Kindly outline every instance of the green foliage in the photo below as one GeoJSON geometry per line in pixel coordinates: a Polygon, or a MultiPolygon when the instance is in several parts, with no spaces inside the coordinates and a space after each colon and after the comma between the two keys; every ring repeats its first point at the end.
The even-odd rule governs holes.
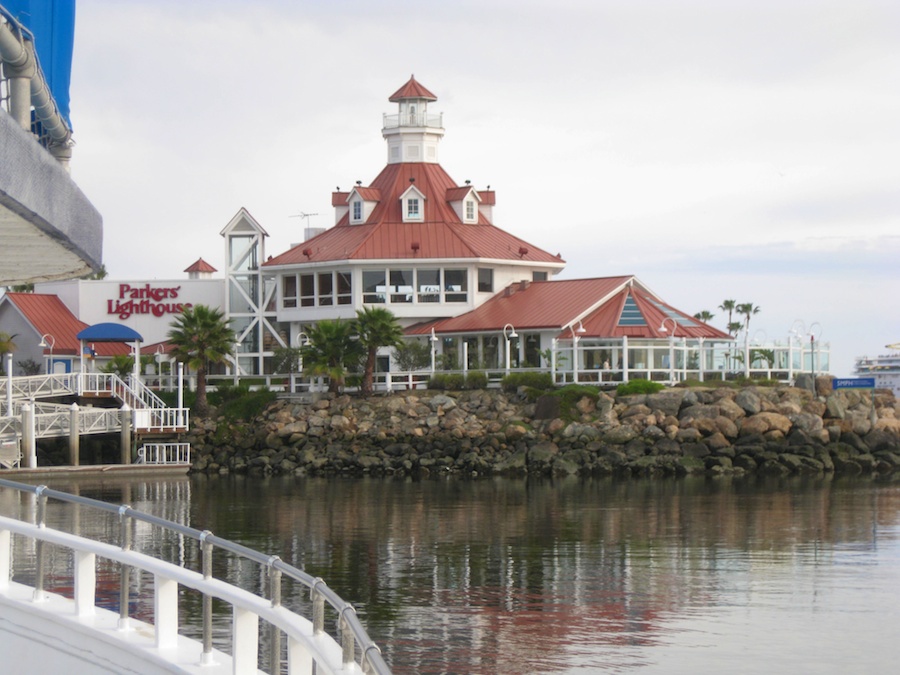
{"type": "Polygon", "coordinates": [[[329,381],[329,392],[339,392],[344,385],[348,372],[358,370],[364,353],[364,348],[357,336],[355,322],[348,322],[337,319],[320,321],[307,331],[309,341],[302,348],[304,363],[304,374],[315,377],[327,377],[329,381]]]}
{"type": "Polygon", "coordinates": [[[486,389],[488,384],[488,379],[486,373],[482,371],[470,371],[466,374],[465,383],[465,388],[469,390],[473,390],[486,389]]]}
{"type": "Polygon", "coordinates": [[[124,380],[132,371],[134,359],[130,356],[120,354],[112,357],[104,366],[100,368],[100,371],[106,373],[114,373],[124,380]]]}
{"type": "Polygon", "coordinates": [[[196,397],[196,410],[198,415],[204,416],[208,415],[208,405],[206,393],[206,377],[209,363],[221,363],[233,352],[235,336],[223,314],[219,309],[201,305],[186,308],[172,323],[168,336],[173,348],[171,354],[176,360],[187,364],[197,374],[196,397]]]}
{"type": "Polygon", "coordinates": [[[373,390],[373,382],[377,351],[381,347],[396,347],[402,343],[403,337],[403,331],[393,313],[382,307],[373,307],[367,306],[357,312],[356,327],[360,344],[365,354],[365,359],[361,384],[361,390],[363,394],[370,394],[373,390]]]}
{"type": "Polygon", "coordinates": [[[41,368],[41,364],[32,359],[25,359],[16,362],[22,373],[27,376],[31,376],[40,374],[41,368]]]}
{"type": "Polygon", "coordinates": [[[430,366],[431,352],[430,346],[425,342],[415,339],[410,339],[403,342],[396,346],[394,350],[394,359],[400,370],[407,372],[415,371],[424,369],[430,366]]]}
{"type": "Polygon", "coordinates": [[[0,331],[0,375],[5,375],[6,362],[6,358],[5,354],[13,352],[18,348],[14,341],[17,336],[17,334],[10,335],[9,333],[0,331]]]}
{"type": "Polygon", "coordinates": [[[226,382],[222,382],[217,386],[217,390],[209,394],[209,401],[217,407],[219,414],[230,420],[240,419],[248,421],[253,419],[262,413],[264,409],[276,399],[276,393],[266,388],[250,391],[249,385],[241,383],[236,386],[226,382]]]}
{"type": "Polygon", "coordinates": [[[503,378],[501,382],[501,386],[504,391],[511,392],[517,391],[519,387],[523,386],[543,390],[549,390],[554,388],[553,379],[551,373],[525,372],[519,373],[511,373],[503,378]]]}
{"type": "Polygon", "coordinates": [[[274,350],[272,362],[274,372],[282,374],[287,373],[293,373],[297,371],[299,367],[299,360],[301,353],[301,349],[294,347],[280,347],[274,350]]]}
{"type": "Polygon", "coordinates": [[[430,378],[428,386],[429,389],[459,391],[466,388],[466,380],[463,374],[459,373],[437,373],[430,378]]]}
{"type": "Polygon", "coordinates": [[[581,417],[576,408],[577,403],[585,397],[589,398],[595,402],[599,399],[600,393],[597,388],[590,385],[570,384],[550,392],[533,390],[532,389],[530,398],[536,399],[538,395],[548,394],[559,399],[560,405],[560,419],[569,421],[573,421],[581,417]]]}
{"type": "Polygon", "coordinates": [[[620,396],[655,393],[665,388],[661,383],[643,379],[633,379],[626,383],[619,384],[617,388],[617,395],[620,396]]]}

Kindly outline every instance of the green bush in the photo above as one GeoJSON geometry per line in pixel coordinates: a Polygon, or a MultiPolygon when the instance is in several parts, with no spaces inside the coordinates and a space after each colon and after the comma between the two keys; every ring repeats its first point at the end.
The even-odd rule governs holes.
{"type": "Polygon", "coordinates": [[[641,394],[649,394],[656,393],[666,387],[661,383],[643,379],[635,379],[617,386],[617,395],[622,396],[641,394]]]}
{"type": "Polygon", "coordinates": [[[464,389],[466,384],[465,377],[459,373],[443,373],[434,375],[429,379],[428,389],[459,391],[464,389]]]}
{"type": "Polygon", "coordinates": [[[466,389],[473,390],[486,389],[488,384],[487,374],[482,371],[469,371],[466,376],[465,385],[466,389]]]}
{"type": "Polygon", "coordinates": [[[543,390],[549,390],[554,388],[553,379],[551,373],[527,372],[520,373],[512,373],[504,377],[501,382],[502,389],[507,392],[516,392],[521,386],[543,390]]]}

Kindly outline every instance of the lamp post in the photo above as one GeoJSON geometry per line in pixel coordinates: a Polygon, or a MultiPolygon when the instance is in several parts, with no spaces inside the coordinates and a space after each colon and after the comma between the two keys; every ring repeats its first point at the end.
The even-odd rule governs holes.
{"type": "Polygon", "coordinates": [[[436,370],[436,345],[438,338],[435,333],[434,329],[432,326],[430,335],[431,351],[431,372],[433,376],[436,370]]]}
{"type": "Polygon", "coordinates": [[[55,344],[55,339],[52,334],[46,333],[41,336],[41,340],[38,346],[44,348],[49,347],[50,354],[48,364],[46,370],[47,374],[52,374],[53,370],[53,351],[55,344]]]}
{"type": "Polygon", "coordinates": [[[673,317],[665,317],[662,321],[659,330],[664,333],[668,333],[666,326],[667,321],[672,321],[672,333],[668,335],[669,347],[669,378],[670,384],[674,384],[674,345],[675,331],[677,330],[678,324],[673,317]]]}
{"type": "MultiPolygon", "coordinates": [[[[304,331],[299,331],[296,336],[295,341],[299,350],[298,353],[297,363],[302,382],[303,365],[303,354],[302,350],[310,341],[308,336],[304,331]]],[[[291,392],[293,393],[295,386],[293,368],[293,359],[291,359],[291,371],[290,384],[291,392]]]]}
{"type": "Polygon", "coordinates": [[[573,343],[573,382],[577,384],[578,382],[578,370],[579,366],[578,349],[579,336],[586,332],[586,331],[581,320],[579,320],[577,329],[574,328],[574,322],[568,326],[572,335],[573,343]]]}
{"type": "Polygon", "coordinates": [[[508,376],[511,368],[510,340],[519,337],[511,323],[506,323],[503,328],[502,331],[505,342],[505,369],[508,376]],[[511,330],[507,335],[507,329],[511,330]]]}
{"type": "Polygon", "coordinates": [[[815,381],[817,348],[816,343],[821,341],[822,327],[818,322],[813,322],[809,327],[810,344],[811,372],[814,381],[815,381]],[[814,327],[818,327],[818,336],[814,328],[814,327]]]}
{"type": "Polygon", "coordinates": [[[157,367],[157,375],[158,385],[162,390],[161,366],[163,359],[165,351],[164,347],[160,344],[161,345],[157,345],[155,356],[157,367]]]}

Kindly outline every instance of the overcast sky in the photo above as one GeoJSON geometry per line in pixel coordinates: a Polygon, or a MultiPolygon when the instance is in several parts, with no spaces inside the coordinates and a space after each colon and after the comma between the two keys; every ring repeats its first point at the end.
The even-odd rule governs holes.
{"type": "Polygon", "coordinates": [[[266,254],[276,255],[301,239],[305,221],[317,228],[334,224],[331,191],[374,179],[387,162],[381,114],[397,112],[387,98],[412,75],[439,97],[429,110],[445,113],[440,163],[457,182],[497,190],[494,224],[568,261],[561,278],[635,274],[670,303],[689,313],[710,310],[719,328],[728,320],[717,307],[727,298],[760,306],[750,326],[755,338],[783,341],[797,320],[832,344],[832,373],[850,375],[854,355],[885,353],[884,344],[900,341],[900,7],[898,0],[718,0],[696,1],[630,0],[459,0],[452,2],[245,0],[78,0],[71,98],[76,145],[71,174],[104,217],[104,260],[111,278],[183,278],[182,270],[200,256],[222,270],[224,245],[219,232],[242,206],[270,233],[266,254]]]}

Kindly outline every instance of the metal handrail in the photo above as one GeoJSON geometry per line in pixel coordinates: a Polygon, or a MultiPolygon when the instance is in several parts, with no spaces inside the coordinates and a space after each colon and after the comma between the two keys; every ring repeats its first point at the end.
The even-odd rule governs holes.
{"type": "MultiPolygon", "coordinates": [[[[370,638],[351,605],[345,601],[322,580],[280,560],[277,556],[267,555],[243,545],[217,536],[208,530],[203,531],[136,510],[126,505],[118,505],[51,489],[44,485],[34,486],[0,478],[0,486],[36,496],[38,502],[35,516],[37,528],[44,530],[47,499],[53,499],[94,509],[116,515],[120,520],[120,546],[123,551],[131,551],[130,521],[141,522],[196,541],[200,547],[202,560],[202,571],[204,578],[212,578],[212,555],[216,549],[258,564],[269,573],[270,580],[276,575],[285,576],[307,587],[313,604],[313,635],[321,635],[325,630],[323,603],[331,606],[338,618],[338,636],[329,636],[341,645],[345,667],[354,663],[365,672],[380,675],[390,675],[391,671],[384,660],[378,647],[370,638]]],[[[209,657],[212,650],[212,623],[208,613],[211,609],[211,597],[203,592],[203,657],[209,657]]],[[[123,622],[128,620],[129,597],[128,566],[123,564],[120,608],[123,622]]],[[[43,544],[36,547],[37,557],[35,586],[36,592],[43,592],[44,578],[43,544]]],[[[270,582],[269,602],[276,608],[281,605],[281,579],[270,582]]],[[[280,664],[273,663],[273,672],[280,672],[280,664]]]]}

